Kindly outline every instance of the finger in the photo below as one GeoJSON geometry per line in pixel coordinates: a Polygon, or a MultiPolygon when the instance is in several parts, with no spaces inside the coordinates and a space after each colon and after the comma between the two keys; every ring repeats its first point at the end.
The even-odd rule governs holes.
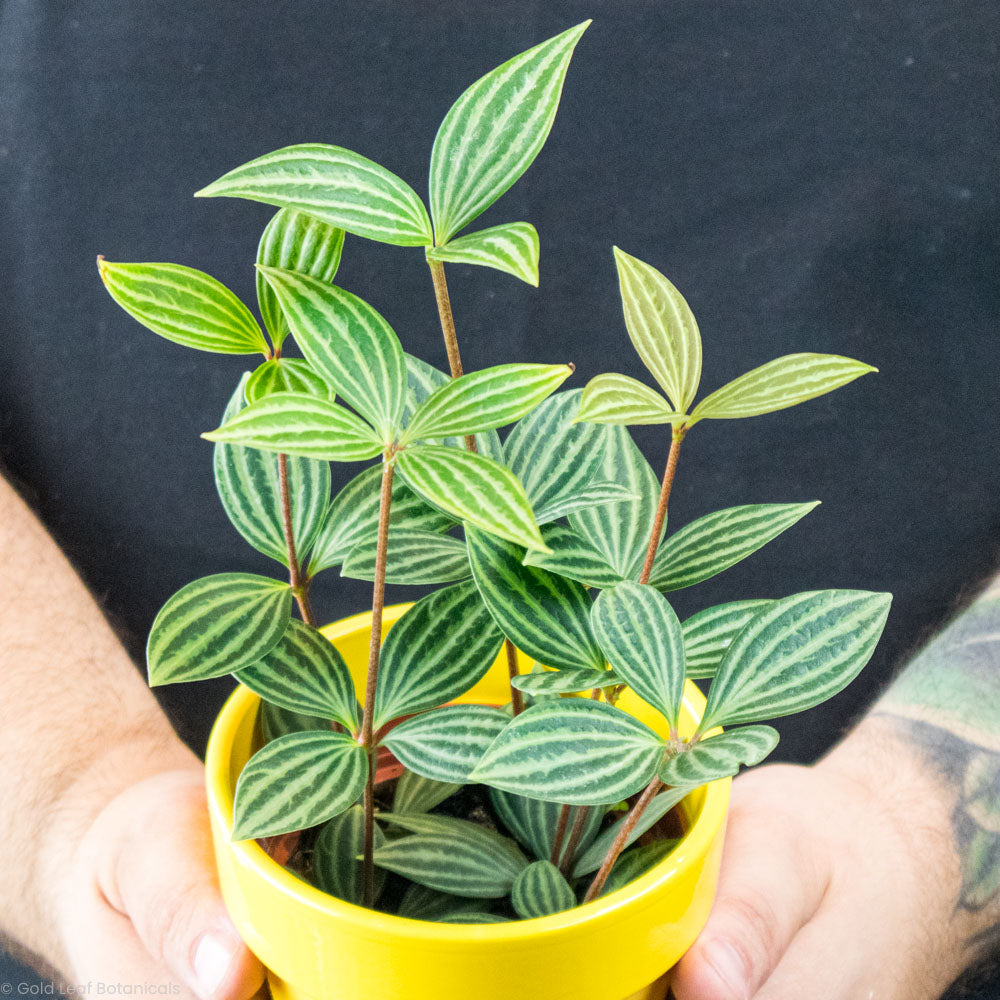
{"type": "MultiPolygon", "coordinates": [[[[789,768],[788,782],[774,782],[776,768],[770,768],[765,782],[746,780],[735,783],[717,896],[705,928],[695,945],[681,960],[673,974],[672,987],[678,1000],[748,1000],[775,969],[792,939],[820,907],[829,877],[820,853],[795,838],[782,818],[788,807],[788,797],[798,783],[800,769],[789,768]],[[773,801],[767,790],[773,785],[780,785],[782,801],[773,801]]],[[[764,769],[750,778],[765,777],[764,769]]]]}

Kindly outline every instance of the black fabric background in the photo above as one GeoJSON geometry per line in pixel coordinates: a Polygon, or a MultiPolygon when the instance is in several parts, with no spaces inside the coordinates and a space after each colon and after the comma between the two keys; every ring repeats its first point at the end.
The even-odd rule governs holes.
{"type": "MultiPolygon", "coordinates": [[[[471,228],[526,218],[543,239],[540,290],[484,268],[450,267],[453,303],[467,369],[513,360],[576,362],[575,386],[606,369],[646,377],[625,335],[610,248],[613,242],[666,272],[695,308],[705,341],[704,392],[779,354],[812,349],[860,357],[882,372],[794,410],[740,422],[703,422],[686,443],[670,513],[675,527],[713,509],[741,503],[822,499],[824,504],[780,540],[717,579],[675,596],[681,617],[717,601],[834,586],[889,590],[897,595],[884,640],[863,677],[830,704],[782,723],[778,758],[809,762],[835,741],[901,662],[998,563],[998,507],[997,51],[1000,14],[992,0],[920,0],[874,4],[676,0],[672,3],[517,0],[496,4],[409,2],[145,2],[0,0],[0,461],[73,559],[140,662],[145,634],[161,602],[191,578],[224,570],[270,571],[229,525],[213,491],[210,445],[197,436],[215,425],[243,366],[239,358],[198,354],[141,330],[102,290],[93,259],[175,261],[208,270],[253,304],[252,257],[271,208],[238,201],[191,199],[191,193],[240,162],[289,143],[326,140],[381,161],[425,194],[428,155],[437,124],[463,88],[504,59],[588,16],[596,20],[577,48],[552,136],[527,175],[471,228]]],[[[348,237],[338,282],[377,306],[413,353],[446,366],[423,253],[348,237]]],[[[231,681],[160,689],[158,695],[182,733],[199,751],[231,681]]],[[[332,573],[315,588],[320,615],[330,620],[364,608],[370,588],[332,573]]],[[[658,472],[667,452],[661,429],[635,434],[658,472]]],[[[358,470],[334,466],[335,487],[358,470]]]]}

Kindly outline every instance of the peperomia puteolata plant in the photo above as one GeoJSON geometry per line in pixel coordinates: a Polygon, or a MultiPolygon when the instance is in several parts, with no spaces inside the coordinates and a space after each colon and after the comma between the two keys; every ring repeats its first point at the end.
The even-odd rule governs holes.
{"type": "Polygon", "coordinates": [[[534,227],[520,221],[457,236],[525,172],[549,135],[572,52],[588,21],[516,57],[473,84],[449,111],[435,138],[430,165],[430,212],[409,184],[376,163],[339,146],[289,146],[237,168],[197,193],[250,199],[279,207],[257,249],[257,298],[264,329],[235,294],[204,273],[180,265],[99,263],[104,284],[121,307],[162,337],[205,351],[264,357],[240,382],[212,439],[218,492],[232,524],[254,548],[287,567],[288,580],[226,572],[190,583],[170,599],[154,621],[146,654],[151,685],[232,675],[261,697],[261,745],[240,774],[234,806],[234,840],[309,831],[303,874],[337,897],[418,919],[471,923],[549,915],[626,884],[664,857],[676,842],[656,835],[657,824],[693,789],[765,759],[779,738],[764,721],[811,708],[840,691],[869,660],[887,617],[890,595],[838,589],[721,604],[680,622],[664,594],[705,581],[745,558],[802,518],[816,503],[754,504],[710,513],[663,539],[681,444],[698,421],[764,414],[812,399],[875,369],[848,358],[818,354],[782,356],[693,403],[701,380],[702,346],[696,319],[678,290],[653,267],[615,248],[627,333],[661,392],[622,374],[600,374],[583,389],[557,392],[573,365],[512,363],[464,374],[445,278],[445,262],[483,264],[537,285],[539,245],[534,227]],[[394,330],[372,306],[334,283],[346,234],[426,250],[451,376],[406,353],[394,330]],[[316,574],[334,567],[374,584],[367,683],[360,703],[341,653],[318,632],[308,593],[316,574]],[[505,706],[455,703],[485,675],[506,645],[511,698],[505,706]],[[671,427],[663,479],[657,478],[626,430],[633,423],[671,427]],[[437,587],[403,614],[381,642],[386,583],[437,587]],[[681,709],[687,680],[710,680],[705,711],[694,733],[681,732],[681,709]],[[331,499],[329,463],[374,460],[331,499]],[[627,688],[659,714],[655,731],[616,705],[627,688]],[[376,760],[388,751],[404,769],[392,787],[376,790],[376,760]],[[517,649],[537,663],[532,672],[519,672],[517,649]],[[291,335],[303,358],[282,353],[291,335]]]}

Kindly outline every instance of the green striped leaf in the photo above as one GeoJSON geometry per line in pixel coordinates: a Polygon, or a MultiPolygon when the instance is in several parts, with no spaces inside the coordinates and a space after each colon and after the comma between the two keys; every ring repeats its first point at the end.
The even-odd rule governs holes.
{"type": "Polygon", "coordinates": [[[527,552],[524,563],[582,583],[589,587],[605,588],[614,586],[623,579],[611,566],[603,552],[586,536],[564,524],[543,524],[541,528],[543,540],[550,549],[549,553],[527,552]]]}
{"type": "Polygon", "coordinates": [[[625,486],[610,482],[593,482],[579,488],[574,494],[556,497],[550,502],[535,507],[535,516],[538,524],[543,525],[585,509],[606,504],[637,499],[625,486]]]}
{"type": "Polygon", "coordinates": [[[610,589],[602,591],[593,605],[592,617],[595,635],[612,668],[636,694],[659,711],[668,721],[672,730],[676,730],[683,694],[685,675],[684,649],[680,622],[667,600],[653,587],[625,581],[610,589]]]}
{"type": "Polygon", "coordinates": [[[393,840],[376,850],[374,856],[376,864],[422,885],[458,896],[481,899],[500,898],[510,894],[514,879],[529,862],[513,841],[476,823],[437,815],[400,815],[393,813],[381,816],[387,822],[411,831],[413,835],[393,840]]]}
{"type": "Polygon", "coordinates": [[[891,594],[848,590],[825,590],[799,594],[779,600],[759,614],[738,634],[727,650],[709,690],[706,707],[699,729],[702,733],[718,726],[776,718],[806,710],[832,697],[852,681],[869,660],[883,630],[891,601],[891,594]]]}
{"type": "MultiPolygon", "coordinates": [[[[231,522],[247,542],[259,551],[284,565],[288,564],[287,544],[284,533],[278,461],[275,455],[255,449],[220,442],[215,445],[213,458],[214,478],[221,502],[231,522]]],[[[293,533],[297,556],[301,560],[308,552],[322,523],[330,495],[330,471],[328,463],[292,456],[287,459],[287,469],[293,533]]],[[[250,383],[245,375],[229,402],[223,416],[223,424],[242,410],[244,393],[250,383]]]]}
{"type": "Polygon", "coordinates": [[[526,222],[516,222],[496,226],[470,234],[449,242],[443,246],[429,248],[426,252],[428,259],[444,262],[472,264],[486,266],[511,274],[536,287],[539,282],[539,238],[534,226],[526,222]]]}
{"type": "Polygon", "coordinates": [[[233,673],[239,681],[269,702],[302,714],[335,720],[352,733],[358,729],[357,700],[348,667],[334,645],[316,629],[297,619],[291,619],[281,640],[262,657],[250,665],[233,673]]]}
{"type": "Polygon", "coordinates": [[[312,371],[304,360],[295,358],[282,358],[265,361],[250,375],[245,388],[246,402],[252,403],[272,393],[283,392],[291,392],[311,394],[332,401],[335,397],[333,389],[319,376],[312,371]]]}
{"type": "MultiPolygon", "coordinates": [[[[498,816],[508,831],[537,858],[543,860],[550,859],[562,807],[559,803],[543,801],[509,793],[496,788],[489,788],[491,802],[498,816]]],[[[604,809],[588,809],[577,850],[585,850],[597,834],[603,820],[604,809]]]]}
{"type": "Polygon", "coordinates": [[[223,573],[202,578],[187,585],[173,595],[158,612],[150,631],[146,651],[149,682],[152,686],[221,676],[254,662],[263,656],[279,642],[289,622],[292,596],[288,584],[261,576],[243,573],[223,573]]]}
{"type": "Polygon", "coordinates": [[[645,786],[654,774],[664,746],[659,737],[639,721],[605,703],[578,697],[537,704],[515,717],[495,741],[470,776],[470,780],[526,796],[575,805],[600,805],[626,798],[645,786]]]}
{"type": "Polygon", "coordinates": [[[625,579],[637,579],[645,556],[658,501],[660,486],[656,476],[634,443],[627,428],[618,426],[604,428],[609,438],[596,476],[603,481],[614,482],[627,489],[634,499],[608,503],[569,514],[569,525],[587,538],[602,552],[615,572],[625,579]]]}
{"type": "Polygon", "coordinates": [[[686,416],[673,410],[661,395],[633,378],[621,374],[610,373],[596,376],[584,388],[577,420],[591,423],[622,425],[676,424],[685,422],[686,416]]]}
{"type": "Polygon", "coordinates": [[[352,151],[332,145],[310,143],[289,146],[257,158],[236,168],[196,193],[195,197],[237,197],[285,208],[296,209],[361,237],[395,245],[421,246],[433,243],[431,227],[425,207],[416,192],[400,178],[375,162],[352,151]]]}
{"type": "Polygon", "coordinates": [[[690,425],[702,419],[728,419],[749,417],[787,408],[837,389],[863,375],[878,369],[853,359],[835,355],[801,353],[781,357],[748,372],[702,399],[691,414],[690,425]]]}
{"type": "MultiPolygon", "coordinates": [[[[351,551],[363,541],[375,544],[378,527],[382,465],[375,465],[363,471],[340,490],[330,505],[316,540],[308,571],[310,577],[325,569],[343,562],[351,551]]],[[[441,532],[456,524],[453,519],[439,512],[419,497],[398,477],[393,478],[390,514],[390,530],[395,529],[441,532]]]]}
{"type": "Polygon", "coordinates": [[[613,251],[617,267],[625,321],[630,338],[644,364],[666,393],[677,412],[686,413],[697,391],[700,380],[702,361],[702,344],[696,320],[687,303],[672,283],[658,270],[615,247],[613,251]]]}
{"type": "Polygon", "coordinates": [[[510,715],[499,709],[482,705],[454,705],[421,714],[394,727],[381,741],[404,766],[417,773],[440,782],[464,782],[494,739],[510,721],[510,715]]]}
{"type": "Polygon", "coordinates": [[[623,679],[610,671],[594,669],[575,668],[571,669],[549,670],[518,675],[510,681],[514,687],[528,694],[539,696],[580,693],[623,683],[623,679]]]}
{"type": "Polygon", "coordinates": [[[723,656],[734,638],[759,612],[772,605],[774,601],[763,599],[754,599],[742,601],[730,602],[711,607],[695,614],[682,623],[686,665],[686,676],[690,679],[706,679],[714,677],[723,656]]]}
{"type": "Polygon", "coordinates": [[[406,393],[407,377],[402,347],[395,333],[383,317],[370,305],[351,293],[304,274],[261,266],[260,270],[273,290],[296,340],[311,368],[328,382],[342,398],[374,427],[383,443],[393,440],[400,429],[406,393]]]}
{"type": "Polygon", "coordinates": [[[480,900],[463,898],[436,890],[414,882],[407,886],[396,912],[398,916],[416,920],[435,921],[462,922],[461,918],[467,914],[474,919],[470,922],[479,922],[476,918],[481,917],[483,904],[480,900]]]}
{"type": "Polygon", "coordinates": [[[672,852],[680,841],[675,839],[665,839],[654,843],[640,846],[621,855],[613,867],[600,894],[604,896],[626,886],[640,876],[645,874],[672,852]]]}
{"type": "Polygon", "coordinates": [[[295,712],[270,703],[265,700],[260,703],[259,717],[263,743],[267,743],[289,733],[311,730],[329,731],[331,729],[330,720],[295,712]]]}
{"type": "Polygon", "coordinates": [[[98,267],[103,283],[114,300],[140,323],[160,336],[182,345],[213,353],[244,354],[269,353],[268,345],[253,315],[237,296],[214,278],[193,268],[167,263],[112,263],[99,256],[98,267]]]}
{"type": "MultiPolygon", "coordinates": [[[[439,584],[461,581],[469,577],[471,573],[465,543],[449,535],[429,531],[390,527],[388,542],[385,579],[387,583],[412,585],[439,584]]],[[[377,536],[362,541],[351,550],[344,561],[341,574],[346,577],[370,581],[374,581],[377,549],[377,536]]]]}
{"type": "Polygon", "coordinates": [[[576,897],[570,885],[557,867],[547,860],[539,860],[529,865],[520,872],[512,886],[512,904],[515,911],[523,920],[540,917],[570,909],[577,905],[576,897]]]}
{"type": "Polygon", "coordinates": [[[667,758],[660,766],[657,774],[663,782],[670,784],[698,785],[736,775],[741,765],[752,766],[760,762],[772,752],[779,740],[779,733],[768,725],[751,725],[719,734],[688,745],[680,752],[667,758]]]}
{"type": "Polygon", "coordinates": [[[502,915],[485,911],[454,911],[441,916],[438,921],[444,923],[471,924],[492,924],[509,922],[509,918],[502,915]]]}
{"type": "Polygon", "coordinates": [[[410,487],[440,510],[478,528],[519,545],[534,549],[546,549],[522,486],[508,469],[485,457],[456,448],[437,445],[412,445],[397,455],[398,467],[410,487]]]}
{"type": "Polygon", "coordinates": [[[410,770],[404,770],[396,783],[393,799],[393,812],[398,813],[423,813],[428,812],[454,794],[463,786],[459,783],[443,782],[427,778],[410,770]]]}
{"type": "MultiPolygon", "coordinates": [[[[258,248],[256,263],[308,274],[326,283],[332,282],[338,270],[344,241],[344,231],[314,216],[288,208],[284,208],[274,215],[263,232],[258,248]]],[[[275,348],[279,351],[289,329],[274,293],[259,269],[256,273],[256,289],[260,311],[275,348]]],[[[289,386],[289,390],[295,391],[295,387],[289,386]]]]}
{"type": "MultiPolygon", "coordinates": [[[[636,841],[646,832],[651,829],[668,813],[679,804],[691,790],[692,786],[688,785],[683,787],[671,788],[661,792],[653,798],[626,839],[625,846],[627,847],[636,841]]],[[[574,878],[580,878],[599,869],[604,859],[628,818],[627,813],[613,824],[603,829],[587,848],[580,853],[573,867],[572,874],[574,878]]]]}
{"type": "Polygon", "coordinates": [[[325,821],[340,813],[357,801],[367,781],[368,763],[366,751],[348,733],[308,731],[283,736],[269,743],[250,758],[240,775],[235,789],[233,841],[271,836],[309,828],[325,821]]]}
{"type": "Polygon", "coordinates": [[[572,374],[573,368],[567,365],[521,364],[500,365],[463,375],[447,382],[433,392],[420,404],[400,440],[401,444],[417,440],[471,434],[508,425],[524,416],[548,396],[572,374]]]}
{"type": "Polygon", "coordinates": [[[485,675],[499,653],[503,638],[482,602],[473,582],[464,582],[439,590],[421,599],[394,624],[383,645],[374,707],[374,725],[376,729],[393,719],[444,704],[466,691],[485,675]]]}
{"type": "Polygon", "coordinates": [[[696,520],[669,537],[658,550],[649,583],[661,591],[674,591],[705,581],[741,561],[793,525],[818,505],[819,501],[795,504],[761,504],[740,506],[717,511],[696,520]]]}
{"type": "Polygon", "coordinates": [[[543,146],[553,123],[572,50],[590,22],[586,21],[507,61],[469,87],[449,110],[438,131],[431,155],[430,178],[430,199],[437,245],[443,245],[501,196],[526,171],[543,146]]]}
{"type": "Polygon", "coordinates": [[[475,582],[490,613],[505,635],[522,651],[545,665],[554,667],[604,669],[604,657],[593,635],[590,619],[591,600],[586,588],[576,582],[522,563],[524,553],[522,548],[466,525],[466,536],[470,562],[475,582]]]}
{"type": "Polygon", "coordinates": [[[301,393],[273,393],[251,404],[232,417],[216,430],[202,434],[203,439],[327,461],[358,461],[372,458],[382,451],[383,444],[369,425],[345,408],[324,399],[301,393]]]}
{"type": "MultiPolygon", "coordinates": [[[[365,820],[363,806],[354,805],[325,823],[316,838],[313,849],[311,867],[314,884],[320,889],[336,897],[357,905],[363,905],[362,863],[357,856],[363,852],[365,820]]],[[[386,874],[383,869],[375,869],[375,898],[379,897],[384,886],[386,874]]],[[[376,848],[385,844],[385,836],[379,826],[374,825],[373,843],[376,848]]]]}

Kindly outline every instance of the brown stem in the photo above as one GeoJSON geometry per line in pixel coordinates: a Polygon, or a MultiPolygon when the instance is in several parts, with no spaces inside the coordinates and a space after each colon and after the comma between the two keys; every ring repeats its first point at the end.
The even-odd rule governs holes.
{"type": "Polygon", "coordinates": [[[587,806],[581,806],[576,813],[562,861],[561,869],[564,875],[569,877],[583,834],[591,807],[587,806]]]}
{"type": "Polygon", "coordinates": [[[660,538],[667,512],[668,505],[676,470],[680,447],[686,433],[686,427],[674,427],[672,438],[658,504],[645,559],[639,581],[642,584],[647,584],[651,574],[660,538]]]}
{"type": "Polygon", "coordinates": [[[558,866],[562,852],[563,844],[568,824],[570,814],[573,807],[563,803],[557,821],[557,825],[554,833],[553,842],[550,858],[552,864],[558,866]]]}
{"type": "Polygon", "coordinates": [[[631,809],[622,827],[608,851],[584,898],[585,903],[594,900],[600,893],[615,863],[625,847],[628,839],[642,815],[663,784],[658,777],[654,777],[643,792],[640,798],[631,809]]]}
{"type": "Polygon", "coordinates": [[[513,679],[519,675],[516,648],[510,639],[505,638],[505,646],[510,682],[510,689],[513,717],[519,715],[524,709],[523,693],[513,685],[513,679]]]}
{"type": "Polygon", "coordinates": [[[308,596],[309,581],[303,577],[296,553],[293,528],[288,474],[287,455],[279,452],[278,463],[280,497],[283,527],[287,550],[290,585],[297,601],[302,619],[311,626],[315,627],[315,619],[308,596]]]}

